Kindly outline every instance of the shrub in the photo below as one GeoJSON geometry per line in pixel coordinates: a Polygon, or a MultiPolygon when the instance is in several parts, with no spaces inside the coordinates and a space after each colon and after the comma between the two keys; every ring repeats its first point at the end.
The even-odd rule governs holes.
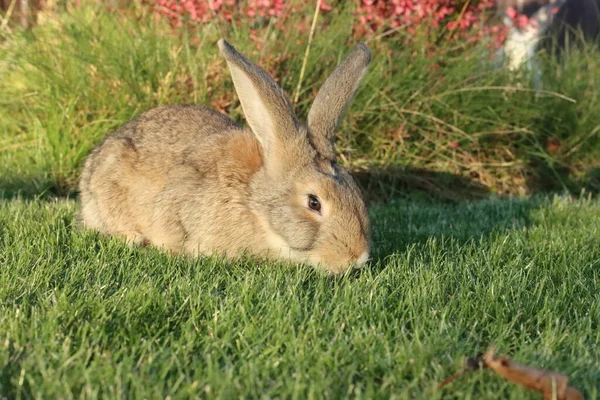
{"type": "MultiPolygon", "coordinates": [[[[452,196],[458,191],[454,177],[481,184],[495,193],[530,193],[542,188],[598,188],[600,165],[598,73],[598,53],[591,50],[569,58],[562,66],[544,62],[544,90],[539,95],[529,87],[529,79],[488,67],[482,57],[490,49],[469,37],[478,37],[480,25],[487,21],[488,3],[446,2],[450,10],[420,15],[416,7],[390,10],[389,3],[359,3],[326,0],[317,24],[309,54],[304,57],[315,4],[303,1],[257,2],[151,1],[114,11],[96,0],[87,0],[65,12],[58,12],[30,32],[4,34],[0,48],[0,67],[6,78],[0,81],[0,198],[3,191],[68,193],[75,188],[83,158],[107,132],[157,104],[204,103],[242,122],[243,116],[224,63],[215,45],[218,37],[227,37],[242,52],[269,72],[292,97],[300,119],[304,117],[319,87],[356,41],[366,39],[373,52],[372,65],[340,127],[336,143],[341,163],[357,172],[392,172],[394,182],[377,184],[385,193],[403,176],[410,187],[420,186],[431,192],[447,186],[443,192],[452,196]],[[189,7],[206,3],[211,14],[190,14],[189,7]],[[425,172],[411,180],[396,171],[407,168],[425,172]],[[380,22],[364,25],[360,18],[370,12],[380,22]],[[400,19],[401,12],[418,16],[413,21],[400,19]],[[406,34],[409,23],[415,24],[415,34],[406,34]],[[168,13],[158,5],[176,8],[168,13]],[[300,74],[303,61],[306,65],[304,76],[300,74]],[[437,26],[429,22],[438,16],[437,26]]],[[[426,4],[405,0],[404,5],[426,4]]]]}
{"type": "MultiPolygon", "coordinates": [[[[488,12],[493,6],[493,0],[470,1],[460,0],[360,0],[357,4],[355,23],[353,29],[357,36],[364,36],[376,31],[386,30],[388,34],[401,30],[411,36],[418,32],[428,35],[439,35],[441,30],[451,39],[466,39],[469,43],[488,36],[493,37],[493,44],[499,44],[504,39],[504,30],[497,25],[487,25],[488,12]]],[[[144,0],[154,11],[157,17],[169,19],[174,27],[180,27],[186,22],[192,24],[209,22],[219,15],[230,22],[243,20],[261,24],[272,17],[280,17],[286,11],[293,12],[298,10],[298,3],[287,0],[250,0],[244,3],[234,0],[144,0]]],[[[331,11],[334,7],[322,0],[321,11],[331,11]]]]}

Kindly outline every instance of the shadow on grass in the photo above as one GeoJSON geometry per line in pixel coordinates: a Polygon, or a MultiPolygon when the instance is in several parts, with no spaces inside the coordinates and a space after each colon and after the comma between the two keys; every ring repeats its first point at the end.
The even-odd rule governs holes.
{"type": "MultiPolygon", "coordinates": [[[[505,235],[509,232],[529,228],[534,223],[531,216],[536,210],[552,201],[546,197],[522,198],[496,195],[488,188],[475,180],[446,173],[411,168],[354,171],[354,176],[361,187],[370,206],[373,228],[373,254],[372,259],[376,269],[383,268],[388,257],[409,251],[415,246],[424,246],[432,240],[447,243],[452,241],[464,244],[470,241],[477,241],[492,235],[505,235]]],[[[591,172],[590,182],[600,177],[600,170],[591,172]]]]}
{"type": "Polygon", "coordinates": [[[596,197],[600,192],[600,167],[592,167],[582,173],[575,175],[569,167],[560,165],[550,167],[544,160],[536,159],[531,162],[529,174],[526,179],[526,184],[530,193],[542,193],[546,194],[560,192],[578,196],[584,192],[596,197]]]}
{"type": "Polygon", "coordinates": [[[426,254],[425,248],[431,245],[451,249],[470,243],[484,243],[495,237],[505,237],[511,233],[531,228],[537,223],[534,214],[553,200],[547,197],[540,196],[528,199],[505,197],[495,197],[480,201],[470,201],[443,203],[433,199],[420,198],[398,199],[384,205],[374,205],[371,210],[373,250],[372,255],[372,268],[376,271],[384,269],[391,257],[416,251],[417,254],[426,254]]]}
{"type": "Polygon", "coordinates": [[[13,199],[42,200],[47,200],[59,198],[72,198],[78,195],[72,183],[69,183],[58,180],[53,180],[46,177],[12,177],[0,176],[0,201],[13,199]]]}
{"type": "Polygon", "coordinates": [[[22,370],[21,361],[25,352],[16,348],[13,342],[7,339],[5,345],[8,354],[7,357],[7,362],[5,367],[0,369],[0,393],[3,399],[12,399],[17,398],[26,393],[26,397],[31,394],[29,380],[24,381],[21,387],[19,387],[18,382],[13,378],[19,375],[22,370]]]}
{"type": "Polygon", "coordinates": [[[490,196],[491,192],[488,187],[470,178],[454,175],[450,173],[409,167],[389,167],[385,168],[374,168],[350,171],[361,188],[367,203],[386,203],[394,199],[419,194],[442,201],[459,202],[457,201],[484,199],[490,196]]]}

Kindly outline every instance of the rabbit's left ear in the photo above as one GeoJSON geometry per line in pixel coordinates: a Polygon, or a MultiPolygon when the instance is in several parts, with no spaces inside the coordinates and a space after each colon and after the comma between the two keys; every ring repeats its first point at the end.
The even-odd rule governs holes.
{"type": "Polygon", "coordinates": [[[292,107],[287,96],[271,77],[262,69],[251,62],[222,38],[218,43],[219,48],[229,67],[235,88],[241,103],[247,121],[251,129],[260,142],[266,155],[266,164],[276,163],[286,145],[298,135],[299,123],[296,118],[292,107]]]}
{"type": "Polygon", "coordinates": [[[308,125],[309,135],[315,148],[324,159],[335,160],[335,137],[339,122],[355,93],[361,80],[366,72],[371,59],[370,51],[365,44],[359,44],[336,69],[325,82],[318,93],[308,115],[308,125]]]}

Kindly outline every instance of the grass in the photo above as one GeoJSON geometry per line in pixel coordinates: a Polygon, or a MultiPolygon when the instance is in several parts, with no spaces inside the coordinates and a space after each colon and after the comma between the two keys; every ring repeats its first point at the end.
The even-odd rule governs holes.
{"type": "MultiPolygon", "coordinates": [[[[308,268],[252,259],[234,264],[223,259],[173,257],[154,250],[131,249],[120,241],[74,230],[75,190],[83,158],[108,131],[157,104],[206,103],[242,121],[241,110],[215,42],[222,35],[273,74],[291,95],[296,90],[308,32],[300,28],[312,18],[312,6],[287,20],[284,31],[272,24],[257,28],[258,41],[249,40],[251,26],[214,23],[175,33],[141,6],[117,14],[85,2],[82,7],[54,16],[28,32],[0,31],[0,352],[0,397],[11,399],[40,398],[415,398],[532,399],[536,396],[485,371],[473,372],[439,392],[435,385],[461,368],[462,360],[496,343],[499,351],[521,362],[560,371],[590,399],[600,399],[600,200],[589,197],[489,197],[491,193],[531,194],[544,189],[596,192],[600,187],[600,98],[598,88],[600,57],[589,48],[576,53],[561,66],[547,59],[543,94],[534,93],[526,76],[515,77],[482,61],[482,44],[456,50],[457,43],[441,40],[436,52],[428,55],[418,37],[372,35],[366,39],[374,54],[371,68],[341,127],[338,145],[341,163],[354,170],[368,197],[392,201],[370,206],[374,228],[374,263],[335,280],[308,268]],[[461,199],[463,192],[478,192],[484,201],[444,203],[421,197],[397,198],[415,187],[441,198],[461,199]]],[[[356,40],[352,38],[353,9],[341,6],[319,19],[296,109],[304,117],[315,91],[356,40]]]]}
{"type": "MultiPolygon", "coordinates": [[[[417,175],[427,188],[441,185],[439,192],[453,193],[454,181],[474,182],[484,187],[488,193],[528,194],[547,189],[597,191],[600,187],[600,107],[599,83],[600,57],[592,48],[577,52],[561,66],[547,61],[543,94],[537,96],[526,76],[513,77],[505,69],[494,69],[484,60],[484,46],[442,40],[428,53],[426,38],[410,37],[401,32],[387,36],[377,33],[359,40],[366,40],[373,51],[373,63],[354,102],[342,124],[338,144],[342,165],[362,171],[367,170],[399,177],[406,186],[415,182],[406,176],[417,170],[437,173],[417,175]],[[441,184],[437,176],[452,177],[451,184],[441,184]]],[[[148,7],[135,7],[120,13],[108,12],[107,8],[85,2],[83,7],[47,18],[47,22],[27,32],[0,33],[0,194],[7,198],[19,193],[26,196],[73,193],[84,156],[107,132],[144,111],[160,104],[195,103],[211,105],[242,121],[241,110],[224,63],[214,43],[223,36],[276,77],[287,92],[293,94],[297,86],[308,34],[313,5],[286,18],[283,30],[272,24],[255,27],[243,23],[234,27],[218,21],[175,33],[164,21],[155,22],[148,7]],[[249,39],[252,28],[256,28],[255,41],[249,39]]],[[[337,6],[333,12],[319,17],[296,110],[304,118],[316,90],[357,39],[352,39],[353,8],[337,6]]]]}
{"type": "Polygon", "coordinates": [[[157,252],[131,249],[121,242],[72,228],[75,205],[72,201],[5,201],[0,207],[0,394],[8,398],[234,398],[442,398],[533,399],[540,398],[485,371],[471,373],[439,392],[435,384],[461,368],[462,359],[485,349],[492,343],[518,361],[561,371],[590,399],[600,399],[600,202],[596,200],[540,197],[527,200],[496,199],[450,206],[431,201],[401,200],[372,208],[377,255],[372,266],[337,279],[326,277],[309,268],[249,260],[236,264],[213,258],[187,259],[157,252]]]}

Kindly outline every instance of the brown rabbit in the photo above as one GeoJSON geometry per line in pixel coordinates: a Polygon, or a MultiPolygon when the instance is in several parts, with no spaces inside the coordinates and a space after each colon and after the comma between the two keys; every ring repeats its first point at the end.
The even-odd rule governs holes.
{"type": "Polygon", "coordinates": [[[134,243],[148,243],[176,252],[195,254],[225,253],[228,257],[236,257],[247,251],[260,256],[308,263],[334,273],[343,272],[353,265],[362,266],[369,258],[370,240],[370,225],[367,211],[359,189],[351,177],[336,164],[334,141],[339,120],[354,94],[370,62],[370,52],[364,44],[358,45],[325,82],[309,111],[307,128],[299,123],[287,97],[270,76],[239,53],[227,42],[220,40],[217,45],[228,64],[249,128],[243,128],[224,115],[201,106],[165,106],[148,111],[114,131],[91,153],[85,164],[80,183],[81,217],[84,226],[111,235],[119,235],[134,243]]]}

